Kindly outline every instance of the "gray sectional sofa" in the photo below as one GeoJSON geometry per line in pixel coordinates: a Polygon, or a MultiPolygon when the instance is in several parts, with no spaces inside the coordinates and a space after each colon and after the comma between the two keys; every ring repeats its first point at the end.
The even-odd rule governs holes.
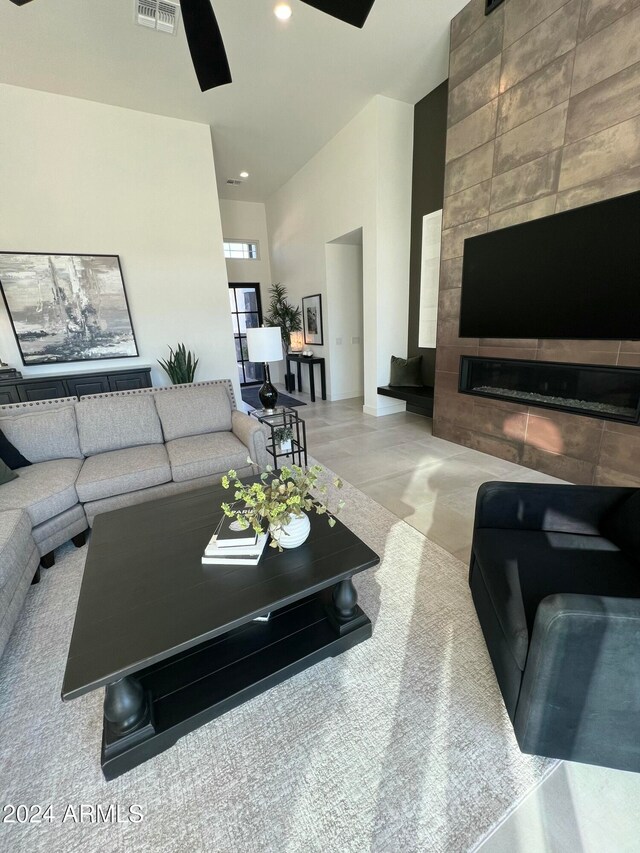
{"type": "Polygon", "coordinates": [[[0,406],[0,429],[31,465],[17,469],[18,478],[0,487],[0,655],[5,645],[31,582],[39,578],[39,564],[47,569],[54,564],[54,549],[72,539],[77,546],[84,544],[85,533],[98,513],[218,482],[222,474],[234,467],[242,476],[254,473],[247,456],[263,467],[267,462],[265,428],[255,419],[237,410],[231,381],[217,380],[165,388],[152,388],[56,400],[0,406]]]}

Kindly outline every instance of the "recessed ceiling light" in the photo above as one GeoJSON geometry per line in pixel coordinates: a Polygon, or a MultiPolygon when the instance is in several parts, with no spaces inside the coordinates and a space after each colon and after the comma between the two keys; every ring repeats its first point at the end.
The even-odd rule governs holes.
{"type": "Polygon", "coordinates": [[[240,172],[240,177],[245,179],[249,177],[249,173],[245,171],[241,171],[243,172],[240,172]]]}
{"type": "Polygon", "coordinates": [[[287,20],[291,17],[292,13],[291,6],[287,3],[278,3],[274,9],[274,14],[281,20],[287,20]]]}

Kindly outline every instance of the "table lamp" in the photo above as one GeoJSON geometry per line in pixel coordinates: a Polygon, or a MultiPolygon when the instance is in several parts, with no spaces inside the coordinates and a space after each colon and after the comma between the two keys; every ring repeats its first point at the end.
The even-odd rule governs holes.
{"type": "Polygon", "coordinates": [[[290,334],[290,349],[292,353],[301,353],[304,348],[304,339],[302,331],[292,331],[290,334]]]}
{"type": "Polygon", "coordinates": [[[281,332],[280,327],[263,327],[247,329],[246,334],[249,360],[256,363],[263,362],[265,371],[265,382],[261,387],[258,395],[264,409],[270,412],[274,410],[277,402],[278,394],[277,389],[271,384],[269,362],[278,361],[283,359],[281,332]]]}

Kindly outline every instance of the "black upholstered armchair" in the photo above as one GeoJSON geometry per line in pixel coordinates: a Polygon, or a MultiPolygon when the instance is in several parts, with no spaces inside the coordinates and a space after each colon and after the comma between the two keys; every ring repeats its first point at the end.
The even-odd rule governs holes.
{"type": "Polygon", "coordinates": [[[640,772],[640,489],[491,482],[481,486],[477,499],[470,569],[470,582],[474,603],[509,716],[522,752],[640,772]]]}

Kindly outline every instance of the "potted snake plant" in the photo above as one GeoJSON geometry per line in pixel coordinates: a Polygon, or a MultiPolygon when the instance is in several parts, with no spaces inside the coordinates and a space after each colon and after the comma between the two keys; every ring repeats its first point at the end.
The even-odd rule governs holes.
{"type": "Polygon", "coordinates": [[[193,383],[195,374],[199,361],[191,351],[187,350],[183,343],[178,343],[175,350],[169,346],[170,352],[168,359],[159,359],[158,362],[168,375],[171,380],[172,384],[178,384],[193,383]]]}

